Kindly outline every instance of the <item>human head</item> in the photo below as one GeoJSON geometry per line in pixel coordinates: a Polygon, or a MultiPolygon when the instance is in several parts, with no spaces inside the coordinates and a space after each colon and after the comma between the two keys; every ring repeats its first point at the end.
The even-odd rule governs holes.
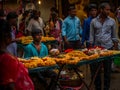
{"type": "Polygon", "coordinates": [[[51,7],[53,8],[50,8],[51,13],[56,12],[54,13],[58,13],[58,11],[55,7],[51,7]]]}
{"type": "Polygon", "coordinates": [[[3,9],[0,9],[0,19],[4,19],[5,17],[5,13],[3,9]]]}
{"type": "Polygon", "coordinates": [[[76,12],[75,5],[70,5],[69,10],[68,8],[69,14],[72,18],[73,17],[76,16],[76,12]]]}
{"type": "Polygon", "coordinates": [[[29,11],[25,11],[23,14],[24,17],[27,17],[29,15],[29,11]]]}
{"type": "Polygon", "coordinates": [[[50,20],[55,21],[57,19],[58,15],[58,10],[54,7],[53,7],[49,10],[51,11],[50,16],[50,20]]]}
{"type": "Polygon", "coordinates": [[[16,26],[17,24],[17,20],[18,14],[17,16],[16,12],[9,12],[6,18],[10,25],[12,26],[12,25],[16,26]]]}
{"type": "Polygon", "coordinates": [[[58,17],[58,14],[54,12],[52,14],[51,12],[51,17],[52,21],[56,21],[58,17]]]}
{"type": "Polygon", "coordinates": [[[32,16],[34,19],[38,19],[39,17],[39,12],[37,10],[33,10],[32,15],[32,16]]]}
{"type": "Polygon", "coordinates": [[[5,20],[1,19],[0,22],[0,49],[3,49],[3,47],[8,47],[6,46],[10,44],[12,39],[10,26],[8,24],[5,20]]]}
{"type": "Polygon", "coordinates": [[[95,4],[90,4],[88,7],[88,11],[90,16],[95,17],[97,16],[97,5],[95,4]]]}
{"type": "Polygon", "coordinates": [[[40,42],[41,40],[42,34],[42,30],[38,29],[34,29],[34,31],[33,29],[31,33],[32,35],[34,43],[35,42],[40,42]]]}
{"type": "Polygon", "coordinates": [[[110,7],[109,3],[102,3],[102,5],[101,3],[99,7],[100,13],[100,14],[106,17],[109,15],[111,7],[110,7]]]}

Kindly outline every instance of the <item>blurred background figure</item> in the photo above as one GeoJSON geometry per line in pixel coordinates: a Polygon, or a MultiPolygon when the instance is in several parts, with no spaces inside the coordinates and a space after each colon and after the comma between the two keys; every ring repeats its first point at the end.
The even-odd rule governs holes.
{"type": "Polygon", "coordinates": [[[83,48],[87,47],[88,49],[89,45],[89,40],[90,30],[90,26],[91,20],[97,16],[97,5],[95,4],[89,4],[87,10],[88,16],[89,17],[85,19],[83,23],[83,27],[82,38],[82,48],[83,48]]]}
{"type": "Polygon", "coordinates": [[[120,39],[120,7],[118,7],[116,11],[116,17],[118,21],[118,36],[120,39]]]}
{"type": "Polygon", "coordinates": [[[61,51],[62,47],[62,36],[61,36],[62,22],[63,22],[61,18],[58,17],[58,11],[54,11],[53,13],[52,11],[49,22],[49,27],[50,31],[49,32],[49,36],[53,37],[59,42],[59,46],[55,46],[58,47],[61,51]]]}
{"type": "Polygon", "coordinates": [[[3,9],[0,9],[0,19],[4,19],[5,21],[6,17],[5,13],[3,9]]]}
{"type": "Polygon", "coordinates": [[[85,10],[84,10],[87,5],[88,5],[90,0],[78,0],[78,2],[76,4],[76,11],[77,9],[76,15],[81,21],[81,25],[83,25],[83,22],[86,17],[87,19],[87,14],[85,10]]]}
{"type": "Polygon", "coordinates": [[[0,21],[0,73],[1,71],[0,78],[0,90],[22,90],[20,89],[25,90],[34,90],[34,86],[28,74],[28,71],[27,70],[21,62],[20,63],[18,59],[17,58],[17,57],[14,56],[8,52],[7,47],[10,43],[11,44],[12,41],[11,28],[8,23],[5,22],[7,21],[1,20],[0,21]]]}
{"type": "Polygon", "coordinates": [[[33,10],[32,12],[32,16],[30,20],[26,29],[27,30],[29,35],[30,35],[32,30],[37,29],[43,30],[42,31],[43,37],[44,35],[44,29],[43,29],[45,26],[43,21],[41,17],[40,19],[40,12],[36,11],[38,10],[33,10]]]}
{"type": "Polygon", "coordinates": [[[28,23],[29,17],[30,19],[29,11],[24,11],[26,12],[22,13],[22,17],[21,14],[18,18],[18,31],[24,35],[26,35],[26,30],[28,23]]]}
{"type": "Polygon", "coordinates": [[[71,48],[72,49],[80,49],[81,45],[81,41],[80,40],[81,38],[80,37],[82,33],[81,23],[80,20],[76,15],[76,10],[74,5],[70,5],[69,9],[68,12],[69,10],[69,15],[64,19],[62,27],[62,34],[64,42],[64,45],[65,49],[71,48]]]}
{"type": "Polygon", "coordinates": [[[17,46],[16,41],[17,41],[16,37],[17,29],[17,20],[18,14],[17,16],[16,12],[9,12],[6,18],[8,23],[9,23],[9,24],[11,28],[12,41],[11,44],[10,43],[7,47],[7,49],[9,52],[10,53],[15,56],[17,56],[17,46]]]}

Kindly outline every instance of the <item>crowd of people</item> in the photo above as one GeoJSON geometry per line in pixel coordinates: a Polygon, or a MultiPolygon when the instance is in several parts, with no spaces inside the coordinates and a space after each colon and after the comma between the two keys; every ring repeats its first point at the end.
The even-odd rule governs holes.
{"type": "MultiPolygon", "coordinates": [[[[110,5],[107,3],[101,3],[98,8],[96,4],[89,4],[87,9],[87,13],[88,17],[84,21],[82,25],[80,20],[81,19],[76,16],[76,10],[74,5],[70,5],[69,9],[68,10],[68,15],[66,18],[62,19],[58,17],[58,11],[55,7],[51,8],[50,18],[49,19],[47,23],[45,23],[43,19],[41,17],[41,12],[36,10],[31,11],[25,11],[25,12],[18,15],[14,12],[9,12],[5,17],[4,11],[0,9],[0,63],[0,90],[34,90],[34,86],[31,79],[30,78],[27,70],[17,59],[18,55],[17,50],[17,42],[20,42],[18,38],[18,37],[31,35],[33,38],[33,42],[24,47],[24,53],[23,57],[28,58],[36,56],[41,57],[41,58],[46,56],[50,53],[49,52],[48,48],[41,41],[41,37],[44,36],[51,36],[55,38],[59,43],[58,47],[55,48],[57,48],[61,51],[72,48],[73,49],[80,49],[92,47],[96,46],[100,46],[106,49],[111,50],[119,50],[118,46],[120,34],[120,30],[119,32],[120,27],[119,22],[120,24],[120,8],[117,8],[116,12],[112,12],[111,9],[110,5]],[[115,18],[111,17],[111,13],[112,13],[114,14],[115,18]]],[[[47,70],[47,71],[35,73],[36,77],[38,77],[41,82],[45,84],[46,90],[53,90],[57,88],[53,87],[54,85],[55,87],[55,79],[57,75],[51,70],[47,70]],[[52,86],[47,85],[46,81],[45,81],[44,77],[48,77],[52,79],[50,85],[52,86]]],[[[110,77],[112,69],[112,66],[113,60],[105,60],[104,62],[103,60],[104,76],[104,90],[109,90],[110,86],[110,77]]],[[[98,73],[95,80],[95,90],[101,90],[101,81],[100,72],[98,72],[98,73]]],[[[94,63],[90,65],[91,74],[92,78],[95,73],[96,69],[99,65],[99,63],[94,63]]]]}

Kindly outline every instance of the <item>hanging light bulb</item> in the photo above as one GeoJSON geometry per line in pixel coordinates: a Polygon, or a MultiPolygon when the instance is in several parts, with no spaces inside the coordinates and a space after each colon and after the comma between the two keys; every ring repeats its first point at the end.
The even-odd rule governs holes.
{"type": "Polygon", "coordinates": [[[40,6],[41,2],[41,1],[39,0],[38,3],[40,6]]]}

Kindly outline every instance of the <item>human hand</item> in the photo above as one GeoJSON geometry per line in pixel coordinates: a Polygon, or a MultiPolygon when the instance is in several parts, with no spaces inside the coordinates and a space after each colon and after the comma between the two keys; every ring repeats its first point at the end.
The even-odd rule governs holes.
{"type": "Polygon", "coordinates": [[[114,50],[118,50],[118,46],[114,46],[113,49],[114,50]]]}
{"type": "Polygon", "coordinates": [[[84,49],[85,47],[85,45],[81,45],[81,49],[84,49]]]}
{"type": "Polygon", "coordinates": [[[12,41],[14,42],[21,42],[21,39],[19,38],[17,38],[12,41]]]}
{"type": "Polygon", "coordinates": [[[113,48],[113,50],[118,50],[118,43],[114,43],[113,48]]]}
{"type": "Polygon", "coordinates": [[[69,45],[69,41],[65,40],[65,44],[68,45],[69,45]]]}

